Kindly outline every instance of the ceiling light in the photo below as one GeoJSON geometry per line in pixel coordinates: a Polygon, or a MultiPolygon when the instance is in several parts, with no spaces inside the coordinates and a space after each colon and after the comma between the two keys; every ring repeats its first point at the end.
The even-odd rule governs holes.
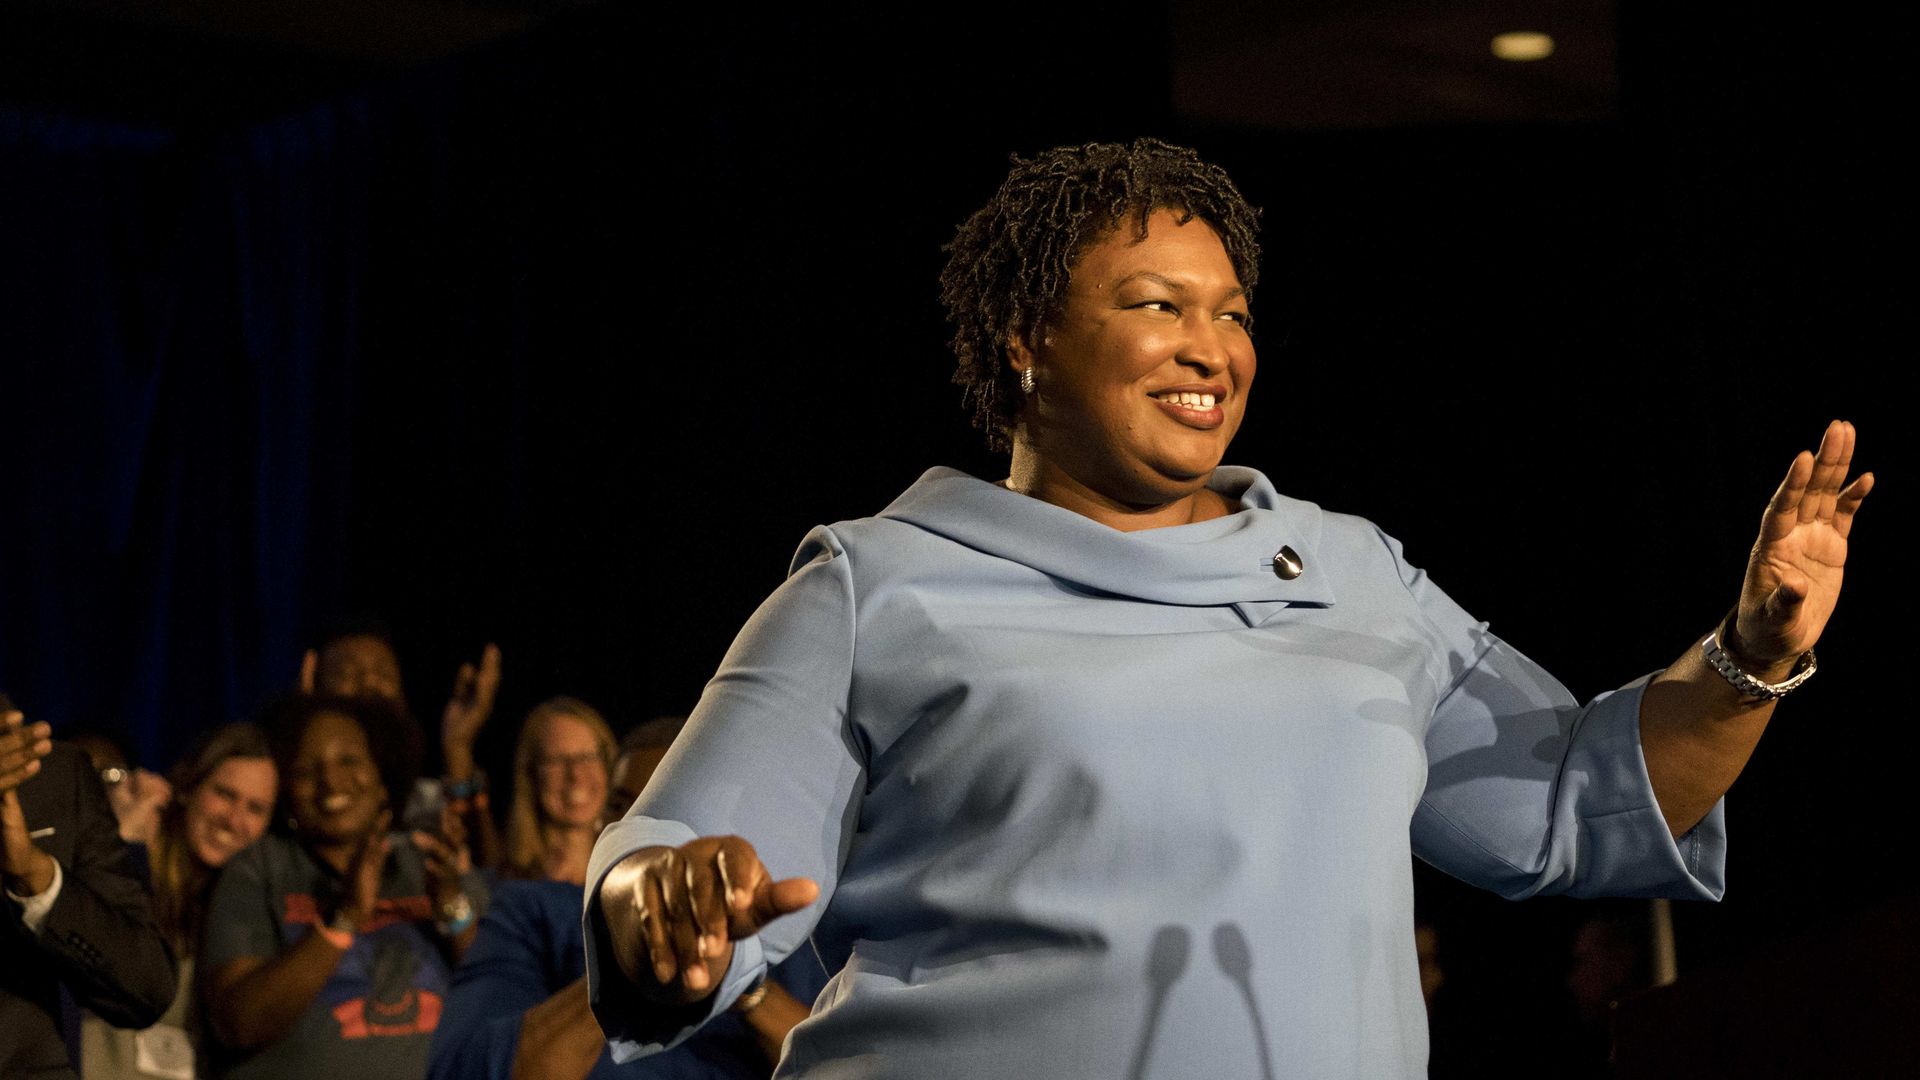
{"type": "Polygon", "coordinates": [[[1545,33],[1533,31],[1513,31],[1499,34],[1492,39],[1491,48],[1494,55],[1500,59],[1519,62],[1540,60],[1549,57],[1555,48],[1552,37],[1545,33]]]}

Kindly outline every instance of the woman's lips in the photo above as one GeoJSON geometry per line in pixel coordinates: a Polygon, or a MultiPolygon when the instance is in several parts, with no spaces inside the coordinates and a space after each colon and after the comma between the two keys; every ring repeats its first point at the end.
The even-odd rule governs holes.
{"type": "Polygon", "coordinates": [[[1200,430],[1213,430],[1224,424],[1224,409],[1220,403],[1225,396],[1209,392],[1169,391],[1152,396],[1157,406],[1166,414],[1184,425],[1200,430]]]}

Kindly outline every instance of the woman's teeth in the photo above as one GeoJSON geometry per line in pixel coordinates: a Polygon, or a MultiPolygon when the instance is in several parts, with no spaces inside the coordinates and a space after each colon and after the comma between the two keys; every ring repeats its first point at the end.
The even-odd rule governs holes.
{"type": "Polygon", "coordinates": [[[352,802],[352,797],[347,794],[334,794],[323,798],[320,802],[321,809],[328,813],[338,813],[348,808],[352,802]]]}
{"type": "Polygon", "coordinates": [[[1215,395],[1208,393],[1176,392],[1166,392],[1154,396],[1160,401],[1189,408],[1210,409],[1215,405],[1215,395]]]}

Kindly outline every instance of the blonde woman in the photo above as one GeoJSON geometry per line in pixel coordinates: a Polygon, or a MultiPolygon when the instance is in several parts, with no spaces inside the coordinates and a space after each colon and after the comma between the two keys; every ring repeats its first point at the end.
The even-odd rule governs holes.
{"type": "Polygon", "coordinates": [[[565,696],[550,699],[531,710],[523,724],[514,755],[514,793],[507,824],[505,873],[508,877],[584,884],[590,851],[605,821],[610,772],[618,746],[603,716],[588,703],[565,696]]]}

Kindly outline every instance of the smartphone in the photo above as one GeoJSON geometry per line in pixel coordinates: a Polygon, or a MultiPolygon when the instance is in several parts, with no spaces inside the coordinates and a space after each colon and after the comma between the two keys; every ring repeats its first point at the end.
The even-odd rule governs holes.
{"type": "Polygon", "coordinates": [[[437,834],[441,831],[442,811],[446,804],[445,789],[440,779],[423,778],[416,781],[406,801],[401,820],[401,828],[409,832],[419,831],[437,834]]]}

